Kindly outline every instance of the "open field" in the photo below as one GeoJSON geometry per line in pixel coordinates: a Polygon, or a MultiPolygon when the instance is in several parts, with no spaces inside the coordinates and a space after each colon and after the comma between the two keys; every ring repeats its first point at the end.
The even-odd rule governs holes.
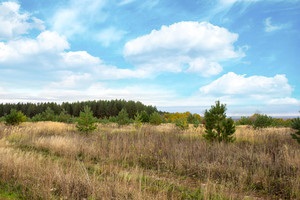
{"type": "Polygon", "coordinates": [[[219,143],[208,143],[202,139],[203,128],[191,128],[186,131],[181,131],[171,124],[165,124],[158,126],[144,125],[137,130],[133,126],[119,127],[113,124],[99,125],[98,130],[88,135],[77,132],[74,125],[51,122],[39,122],[37,123],[25,123],[17,127],[10,127],[0,124],[0,199],[164,199],[300,199],[300,145],[290,138],[291,129],[285,128],[272,128],[260,130],[254,130],[248,127],[238,127],[235,134],[237,139],[233,144],[219,143]]]}

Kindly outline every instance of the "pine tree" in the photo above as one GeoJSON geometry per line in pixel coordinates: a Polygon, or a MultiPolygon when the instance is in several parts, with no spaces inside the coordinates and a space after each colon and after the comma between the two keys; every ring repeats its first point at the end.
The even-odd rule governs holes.
{"type": "Polygon", "coordinates": [[[205,129],[206,134],[203,135],[204,138],[209,141],[216,141],[220,142],[223,141],[228,142],[232,142],[236,139],[231,135],[235,133],[235,128],[234,121],[230,118],[226,118],[226,112],[225,114],[226,109],[226,105],[224,104],[220,104],[220,101],[216,101],[216,105],[215,106],[211,106],[211,108],[209,111],[205,111],[204,119],[205,123],[205,129]]]}
{"type": "Polygon", "coordinates": [[[9,114],[4,117],[5,121],[5,124],[8,125],[18,125],[22,122],[25,122],[26,120],[26,116],[20,111],[15,110],[17,109],[11,109],[10,114],[9,114]]]}
{"type": "Polygon", "coordinates": [[[77,122],[76,128],[81,132],[88,133],[94,131],[97,127],[96,123],[96,119],[93,115],[93,113],[90,108],[89,106],[85,106],[83,111],[80,111],[80,114],[78,119],[77,122]]]}
{"type": "Polygon", "coordinates": [[[297,141],[300,145],[300,119],[299,117],[294,119],[293,118],[291,127],[296,130],[296,132],[291,134],[292,138],[296,140],[297,140],[297,141]]]}
{"type": "Polygon", "coordinates": [[[130,123],[130,120],[127,112],[125,108],[124,108],[118,113],[118,117],[117,115],[116,119],[119,126],[124,125],[126,125],[130,123]]]}

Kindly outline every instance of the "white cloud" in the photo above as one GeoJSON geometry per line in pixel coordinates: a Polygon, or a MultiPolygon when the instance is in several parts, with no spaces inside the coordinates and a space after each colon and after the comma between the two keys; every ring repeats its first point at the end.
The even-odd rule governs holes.
{"type": "Polygon", "coordinates": [[[108,80],[113,80],[133,78],[138,78],[138,79],[142,78],[149,77],[150,74],[151,73],[142,69],[133,69],[119,68],[115,66],[105,64],[99,57],[95,57],[91,55],[85,51],[78,51],[74,52],[70,51],[71,52],[65,52],[61,53],[62,59],[62,63],[59,65],[63,68],[68,68],[73,69],[77,68],[81,70],[82,71],[89,71],[95,79],[108,80]]]}
{"type": "Polygon", "coordinates": [[[40,101],[46,101],[50,99],[57,102],[68,101],[82,101],[100,99],[104,100],[119,99],[131,100],[140,101],[146,104],[157,105],[166,103],[166,99],[173,99],[175,94],[171,91],[167,91],[157,86],[153,85],[130,85],[118,87],[114,87],[110,86],[103,82],[92,82],[88,84],[87,83],[85,88],[79,90],[79,89],[72,87],[53,87],[56,85],[49,85],[49,87],[45,87],[44,90],[29,94],[35,97],[35,95],[40,97],[40,101]],[[147,90],[144,88],[147,87],[147,90]]]}
{"type": "Polygon", "coordinates": [[[222,66],[219,63],[215,62],[209,62],[206,60],[202,58],[198,58],[190,62],[190,66],[187,71],[187,72],[194,73],[199,73],[203,75],[201,76],[207,77],[213,75],[219,74],[222,70],[222,66]]]}
{"type": "Polygon", "coordinates": [[[95,37],[96,37],[96,40],[100,41],[102,45],[106,47],[110,45],[111,43],[120,41],[126,33],[125,31],[119,30],[114,27],[111,27],[107,28],[98,33],[95,37]]]}
{"type": "Polygon", "coordinates": [[[18,3],[14,2],[4,2],[0,3],[0,39],[10,39],[20,35],[25,34],[31,29],[45,30],[43,29],[45,29],[43,21],[35,17],[31,17],[30,14],[25,12],[21,13],[20,10],[20,6],[18,3]]]}
{"type": "Polygon", "coordinates": [[[162,26],[160,30],[153,30],[150,34],[139,37],[126,43],[124,50],[124,56],[132,63],[140,68],[147,68],[153,71],[166,71],[177,72],[184,71],[186,64],[188,67],[187,72],[198,72],[201,76],[215,75],[219,73],[222,69],[220,62],[244,56],[243,52],[235,50],[233,43],[237,41],[238,35],[230,32],[226,29],[221,27],[215,26],[207,22],[181,22],[166,26],[162,26]]]}
{"type": "Polygon", "coordinates": [[[103,21],[107,18],[107,14],[103,11],[103,7],[107,4],[107,0],[80,0],[82,1],[74,0],[70,0],[68,4],[60,9],[58,9],[52,19],[53,29],[61,34],[68,36],[66,37],[71,37],[75,35],[85,34],[86,36],[90,32],[89,28],[98,23],[103,21]]]}
{"type": "Polygon", "coordinates": [[[105,64],[100,58],[91,55],[85,51],[65,51],[69,48],[69,44],[65,37],[60,35],[57,32],[45,31],[38,35],[36,39],[26,38],[22,38],[15,40],[9,41],[6,43],[0,41],[0,66],[11,66],[15,68],[39,69],[54,69],[58,70],[63,69],[72,69],[84,73],[88,72],[93,74],[93,77],[97,77],[97,79],[113,80],[131,78],[143,78],[148,77],[151,72],[141,69],[125,69],[105,64]]]}
{"type": "MultiPolygon", "coordinates": [[[[4,42],[0,43],[0,65],[6,63],[18,63],[26,61],[33,62],[38,62],[38,55],[46,55],[57,54],[64,50],[69,48],[69,44],[63,36],[61,36],[55,32],[45,31],[38,35],[36,39],[25,38],[21,38],[16,40],[12,40],[5,43],[4,42]]],[[[51,59],[52,57],[47,58],[51,59]]]]}
{"type": "Polygon", "coordinates": [[[87,82],[88,83],[92,81],[92,79],[91,74],[86,73],[80,74],[75,74],[71,72],[68,72],[62,76],[62,80],[58,82],[54,82],[50,83],[50,88],[62,88],[66,89],[71,88],[77,88],[75,89],[83,88],[87,82]]]}
{"type": "Polygon", "coordinates": [[[273,25],[271,21],[271,17],[269,17],[265,19],[264,22],[265,28],[265,32],[271,32],[279,30],[284,28],[286,26],[284,25],[273,25]]]}
{"type": "Polygon", "coordinates": [[[288,97],[282,97],[284,98],[272,99],[268,102],[268,104],[279,105],[295,105],[299,106],[300,105],[300,101],[294,98],[288,97]]]}
{"type": "Polygon", "coordinates": [[[201,87],[200,90],[201,93],[207,95],[226,96],[247,97],[255,99],[268,99],[268,100],[276,98],[281,98],[286,97],[291,95],[293,88],[288,84],[288,80],[285,75],[277,75],[273,77],[258,76],[254,76],[246,77],[246,75],[239,75],[232,72],[229,72],[208,85],[201,87]]]}
{"type": "Polygon", "coordinates": [[[100,64],[102,62],[99,57],[95,57],[91,55],[85,51],[72,51],[68,52],[65,52],[61,53],[63,60],[64,66],[74,68],[80,68],[93,67],[100,64]]]}

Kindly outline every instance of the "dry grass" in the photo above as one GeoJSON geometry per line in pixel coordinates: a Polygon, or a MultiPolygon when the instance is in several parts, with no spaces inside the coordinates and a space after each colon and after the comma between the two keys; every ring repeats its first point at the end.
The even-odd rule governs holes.
{"type": "Polygon", "coordinates": [[[192,127],[186,131],[180,131],[175,126],[166,124],[159,126],[142,125],[144,126],[137,130],[132,126],[118,128],[115,124],[99,125],[98,130],[89,135],[82,135],[76,131],[73,125],[49,122],[42,123],[27,123],[17,127],[7,127],[0,124],[0,194],[2,186],[9,189],[17,194],[18,198],[29,199],[300,199],[300,145],[291,139],[289,134],[290,130],[281,128],[256,130],[246,127],[238,127],[236,134],[237,140],[234,144],[216,143],[206,143],[200,135],[205,131],[202,127],[196,129],[192,127]]]}

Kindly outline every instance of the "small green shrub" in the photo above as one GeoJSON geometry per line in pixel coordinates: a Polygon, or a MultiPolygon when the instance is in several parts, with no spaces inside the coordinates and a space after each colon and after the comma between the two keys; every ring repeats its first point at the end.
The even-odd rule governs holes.
{"type": "Polygon", "coordinates": [[[247,117],[243,116],[235,123],[238,125],[253,125],[253,122],[250,117],[247,117]]]}
{"type": "Polygon", "coordinates": [[[162,116],[157,112],[155,112],[151,114],[149,120],[150,124],[156,125],[160,125],[163,121],[162,116]]]}
{"type": "Polygon", "coordinates": [[[182,130],[187,130],[189,128],[189,124],[187,120],[188,119],[181,118],[180,119],[176,119],[175,122],[176,127],[177,127],[182,130]]]}
{"type": "Polygon", "coordinates": [[[253,120],[253,125],[254,129],[257,129],[269,127],[273,125],[273,121],[272,117],[266,115],[258,114],[254,114],[253,116],[254,122],[253,120]]]}
{"type": "Polygon", "coordinates": [[[71,123],[73,122],[73,117],[64,110],[62,111],[61,112],[57,117],[56,116],[58,122],[71,123]]]}
{"type": "Polygon", "coordinates": [[[33,118],[32,116],[32,120],[33,122],[42,121],[57,121],[56,117],[57,119],[57,117],[54,112],[50,107],[47,107],[45,111],[36,115],[33,118]]]}
{"type": "Polygon", "coordinates": [[[17,109],[11,109],[10,114],[9,114],[4,117],[5,123],[7,125],[18,125],[22,122],[25,122],[26,120],[26,116],[20,111],[15,110],[17,109]]]}

